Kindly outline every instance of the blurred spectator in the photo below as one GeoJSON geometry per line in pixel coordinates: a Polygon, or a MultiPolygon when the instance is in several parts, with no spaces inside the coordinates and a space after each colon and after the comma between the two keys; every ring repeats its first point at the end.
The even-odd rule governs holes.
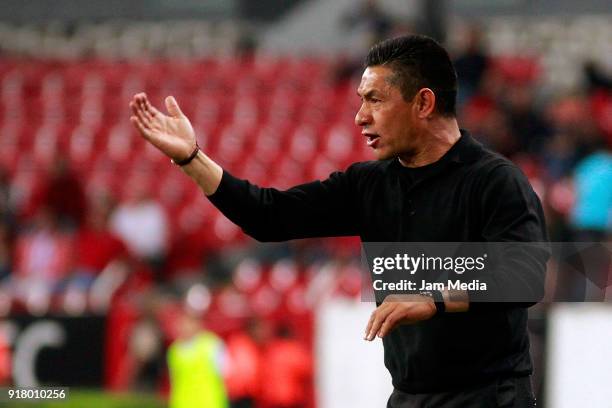
{"type": "Polygon", "coordinates": [[[12,283],[18,296],[24,300],[32,311],[40,312],[46,311],[52,294],[58,289],[61,282],[67,275],[73,257],[73,241],[71,236],[59,229],[56,220],[53,216],[52,212],[45,207],[40,207],[30,230],[26,231],[18,238],[16,246],[15,272],[12,278],[12,283]]]}
{"type": "Polygon", "coordinates": [[[465,44],[457,57],[454,61],[455,68],[457,73],[459,85],[458,92],[458,105],[460,106],[474,94],[479,88],[485,72],[489,64],[489,59],[485,51],[482,39],[483,34],[480,27],[474,25],[469,27],[466,36],[465,44]]]}
{"type": "Polygon", "coordinates": [[[516,84],[518,85],[509,87],[507,94],[505,107],[508,114],[510,130],[517,141],[517,146],[520,151],[531,153],[540,153],[542,150],[546,141],[550,137],[551,130],[538,110],[536,110],[533,86],[532,84],[516,84]]]}
{"type": "Polygon", "coordinates": [[[151,199],[149,193],[149,179],[136,177],[129,182],[126,187],[126,198],[116,208],[110,219],[111,231],[123,240],[132,255],[146,262],[153,270],[158,280],[160,271],[164,264],[169,237],[168,232],[168,222],[164,209],[158,202],[151,199]]]}
{"type": "Polygon", "coordinates": [[[14,210],[11,202],[10,195],[11,187],[9,174],[0,166],[0,283],[9,276],[12,266],[12,260],[14,245],[15,225],[14,210]]]}
{"type": "MultiPolygon", "coordinates": [[[[352,5],[350,10],[342,16],[341,23],[342,27],[352,33],[356,32],[364,36],[362,48],[366,50],[371,46],[381,40],[390,36],[395,27],[395,24],[392,18],[379,4],[378,0],[362,0],[356,8],[352,5]]],[[[359,74],[363,66],[363,55],[360,54],[346,57],[346,59],[338,61],[338,64],[334,68],[333,76],[334,80],[340,83],[346,80],[351,79],[354,75],[359,74]]]]}
{"type": "Polygon", "coordinates": [[[157,323],[152,317],[146,316],[134,325],[129,340],[129,355],[133,357],[132,364],[132,368],[131,389],[143,392],[153,392],[156,390],[163,367],[163,353],[161,339],[162,335],[157,323]]]}
{"type": "Polygon", "coordinates": [[[75,254],[73,263],[69,274],[59,287],[62,291],[64,311],[73,314],[81,314],[86,310],[88,294],[91,298],[90,306],[93,311],[100,312],[105,311],[115,291],[127,279],[129,272],[127,262],[127,250],[122,241],[109,231],[108,224],[111,208],[110,200],[105,197],[97,197],[91,203],[84,226],[77,233],[75,237],[75,254]]]}
{"type": "Polygon", "coordinates": [[[259,383],[260,369],[264,368],[264,362],[261,358],[261,351],[265,343],[269,338],[269,326],[263,322],[258,320],[252,319],[246,325],[246,331],[241,331],[229,337],[227,344],[227,348],[230,361],[230,370],[227,380],[228,394],[230,398],[232,408],[253,408],[259,391],[259,383]]]}
{"type": "Polygon", "coordinates": [[[303,343],[294,338],[291,330],[286,325],[279,329],[278,336],[267,344],[262,359],[265,363],[265,367],[260,374],[260,381],[262,385],[260,391],[260,400],[263,407],[270,408],[298,408],[306,406],[308,393],[312,376],[312,355],[303,343]]]}
{"type": "Polygon", "coordinates": [[[5,331],[0,326],[0,385],[4,385],[8,383],[11,377],[11,353],[5,331]]]}
{"type": "Polygon", "coordinates": [[[571,176],[572,170],[579,160],[599,147],[602,143],[601,136],[596,128],[591,111],[585,98],[581,95],[570,95],[558,99],[548,107],[548,116],[554,132],[546,144],[542,154],[548,175],[553,181],[563,177],[571,176]]]}
{"type": "Polygon", "coordinates": [[[81,183],[77,175],[70,169],[68,161],[64,156],[60,155],[55,158],[51,168],[49,177],[43,181],[39,191],[33,198],[34,202],[34,210],[40,206],[46,206],[54,217],[56,217],[60,228],[66,228],[72,230],[79,228],[83,222],[86,210],[86,197],[81,183]]]}
{"type": "Polygon", "coordinates": [[[368,37],[368,46],[378,42],[388,37],[393,28],[393,21],[390,15],[386,13],[376,0],[364,0],[356,9],[351,11],[345,15],[342,22],[345,28],[353,30],[357,27],[364,29],[368,37]]]}
{"type": "Polygon", "coordinates": [[[111,262],[125,258],[127,250],[122,241],[109,230],[109,219],[112,209],[109,197],[101,197],[91,202],[89,211],[84,227],[78,232],[76,242],[76,254],[71,276],[71,283],[83,290],[88,290],[94,280],[111,262]]]}
{"type": "Polygon", "coordinates": [[[168,363],[170,374],[171,390],[169,404],[170,408],[191,408],[195,407],[222,408],[228,407],[228,402],[223,381],[225,353],[222,341],[213,333],[202,329],[200,317],[192,311],[186,309],[179,319],[179,337],[171,345],[168,350],[168,363]]]}
{"type": "Polygon", "coordinates": [[[603,135],[608,146],[612,148],[612,91],[600,89],[592,93],[590,97],[590,103],[594,118],[598,129],[603,135]]]}
{"type": "Polygon", "coordinates": [[[190,208],[184,210],[179,217],[178,227],[175,231],[171,241],[166,264],[166,281],[180,294],[184,294],[190,286],[202,280],[205,260],[214,251],[212,241],[215,237],[211,233],[212,226],[209,219],[203,214],[200,208],[190,208]]]}
{"type": "Polygon", "coordinates": [[[601,253],[601,248],[591,244],[608,241],[612,235],[612,171],[612,154],[606,149],[602,140],[600,146],[581,160],[573,169],[573,180],[574,202],[568,212],[569,233],[568,238],[569,242],[564,246],[564,251],[571,256],[557,268],[557,286],[555,292],[556,299],[567,301],[600,301],[605,299],[606,288],[609,284],[609,253],[601,253]]]}
{"type": "Polygon", "coordinates": [[[609,150],[599,149],[580,161],[574,171],[574,180],[576,195],[576,202],[571,215],[571,222],[576,232],[575,241],[605,241],[612,233],[612,155],[609,150]]]}
{"type": "Polygon", "coordinates": [[[572,168],[576,161],[577,154],[574,140],[569,133],[561,131],[556,131],[548,143],[545,151],[543,154],[544,164],[546,168],[548,177],[552,180],[558,180],[569,175],[572,168]]]}
{"type": "Polygon", "coordinates": [[[0,167],[0,220],[12,224],[14,221],[14,211],[13,204],[11,201],[11,180],[9,174],[4,168],[0,167]]]}
{"type": "Polygon", "coordinates": [[[8,223],[1,219],[0,220],[0,283],[5,279],[9,277],[12,267],[12,256],[13,246],[12,231],[11,231],[8,223]]]}
{"type": "Polygon", "coordinates": [[[602,70],[598,64],[593,61],[589,61],[584,64],[583,68],[585,77],[586,77],[588,90],[592,92],[597,90],[601,90],[612,91],[612,77],[602,70]]]}

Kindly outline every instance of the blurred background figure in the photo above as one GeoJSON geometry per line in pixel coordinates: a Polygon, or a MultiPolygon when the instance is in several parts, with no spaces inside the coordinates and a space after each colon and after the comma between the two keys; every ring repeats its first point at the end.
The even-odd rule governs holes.
{"type": "Polygon", "coordinates": [[[489,57],[487,54],[484,42],[482,27],[474,24],[467,27],[466,32],[462,38],[464,43],[458,46],[457,55],[453,62],[461,85],[458,91],[457,100],[459,107],[466,101],[481,87],[481,83],[489,65],[489,57]]]}
{"type": "Polygon", "coordinates": [[[289,326],[279,326],[276,336],[268,343],[262,356],[266,366],[260,371],[261,391],[261,406],[272,408],[302,408],[307,406],[308,400],[308,392],[312,379],[312,355],[294,335],[289,326]]]}
{"type": "Polygon", "coordinates": [[[38,210],[34,219],[27,231],[21,234],[17,241],[15,251],[15,264],[11,285],[15,290],[15,294],[27,307],[32,313],[47,313],[52,295],[60,288],[60,284],[67,278],[74,249],[74,242],[71,236],[59,228],[57,220],[47,206],[41,206],[38,210]]]}
{"type": "Polygon", "coordinates": [[[353,7],[345,15],[342,21],[345,28],[351,30],[364,30],[368,44],[372,45],[388,37],[391,33],[394,27],[394,23],[392,17],[381,5],[379,1],[375,0],[363,0],[357,7],[353,7]]]}
{"type": "Polygon", "coordinates": [[[599,140],[596,145],[592,146],[592,151],[576,164],[573,174],[576,196],[576,201],[571,216],[571,222],[576,235],[574,240],[591,242],[608,241],[612,235],[612,219],[610,212],[612,205],[612,161],[612,149],[604,144],[604,140],[599,140]]]}
{"type": "Polygon", "coordinates": [[[222,341],[214,334],[203,329],[201,323],[201,317],[193,310],[185,309],[179,319],[178,338],[170,345],[167,356],[171,386],[169,404],[170,408],[189,408],[198,406],[216,408],[224,408],[229,406],[227,395],[223,378],[226,361],[225,348],[222,341]]]}
{"type": "Polygon", "coordinates": [[[264,345],[270,340],[270,326],[258,319],[251,319],[245,324],[246,328],[230,336],[227,341],[227,349],[230,363],[230,368],[227,379],[227,388],[231,403],[231,408],[256,408],[256,401],[260,393],[260,387],[267,385],[262,382],[261,372],[266,369],[267,364],[262,355],[264,345]]]}
{"type": "Polygon", "coordinates": [[[32,200],[31,207],[35,210],[41,206],[46,206],[56,220],[60,228],[68,230],[77,230],[83,223],[86,211],[86,196],[79,176],[71,169],[69,159],[62,154],[64,153],[58,153],[51,165],[47,176],[43,177],[38,190],[32,200]]]}
{"type": "Polygon", "coordinates": [[[110,220],[111,231],[123,240],[132,255],[146,263],[153,271],[156,279],[161,281],[169,237],[167,216],[162,206],[150,197],[150,186],[151,180],[141,176],[137,176],[128,181],[125,187],[125,200],[119,203],[112,213],[110,220]]]}
{"type": "Polygon", "coordinates": [[[7,278],[10,274],[12,268],[12,264],[13,240],[14,238],[12,229],[10,224],[5,220],[0,220],[0,287],[2,284],[3,280],[7,278]]]}
{"type": "Polygon", "coordinates": [[[16,222],[13,205],[11,201],[11,183],[10,176],[4,168],[0,167],[0,288],[2,287],[3,281],[9,277],[12,267],[15,236],[16,222]]]}
{"type": "Polygon", "coordinates": [[[7,340],[5,331],[0,329],[0,385],[7,385],[10,383],[11,375],[11,367],[12,369],[11,360],[11,354],[9,345],[7,340]]]}
{"type": "Polygon", "coordinates": [[[66,292],[65,305],[66,310],[85,309],[87,301],[86,297],[98,277],[113,263],[118,264],[127,262],[127,250],[123,242],[109,230],[109,219],[112,209],[111,197],[105,197],[97,197],[91,200],[89,209],[83,227],[75,234],[75,254],[70,272],[65,281],[64,288],[66,292]]]}

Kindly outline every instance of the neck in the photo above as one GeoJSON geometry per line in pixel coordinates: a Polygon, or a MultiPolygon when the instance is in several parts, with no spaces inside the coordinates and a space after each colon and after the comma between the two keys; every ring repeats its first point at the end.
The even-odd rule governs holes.
{"type": "Polygon", "coordinates": [[[431,122],[428,127],[421,132],[421,143],[414,151],[409,154],[400,154],[398,157],[401,164],[406,167],[421,167],[436,162],[446,154],[455,143],[459,140],[461,136],[457,122],[455,118],[439,118],[431,122]]]}

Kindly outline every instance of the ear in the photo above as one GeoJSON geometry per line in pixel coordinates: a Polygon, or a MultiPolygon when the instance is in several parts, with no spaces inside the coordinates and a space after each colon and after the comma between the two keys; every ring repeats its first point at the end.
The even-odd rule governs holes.
{"type": "Polygon", "coordinates": [[[429,88],[421,88],[415,96],[415,105],[417,110],[417,114],[419,118],[424,119],[428,118],[435,111],[435,107],[436,99],[434,92],[429,88]]]}

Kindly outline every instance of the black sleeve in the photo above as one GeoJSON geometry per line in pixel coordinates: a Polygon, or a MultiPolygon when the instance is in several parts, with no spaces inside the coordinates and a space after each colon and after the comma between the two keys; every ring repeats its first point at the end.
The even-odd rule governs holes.
{"type": "Polygon", "coordinates": [[[333,172],[328,179],[299,185],[283,191],[272,188],[262,188],[252,184],[245,180],[239,179],[224,170],[221,182],[216,192],[209,197],[210,201],[229,219],[258,241],[282,241],[300,238],[358,235],[358,221],[351,180],[352,166],[345,172],[333,172]]]}
{"type": "Polygon", "coordinates": [[[487,284],[487,291],[469,291],[470,309],[477,309],[486,305],[482,300],[501,302],[496,306],[518,307],[529,307],[543,298],[546,263],[550,255],[543,211],[539,200],[523,173],[513,164],[502,164],[491,171],[480,189],[481,205],[480,221],[484,240],[493,243],[497,251],[498,262],[494,270],[486,271],[477,278],[487,284]]]}

